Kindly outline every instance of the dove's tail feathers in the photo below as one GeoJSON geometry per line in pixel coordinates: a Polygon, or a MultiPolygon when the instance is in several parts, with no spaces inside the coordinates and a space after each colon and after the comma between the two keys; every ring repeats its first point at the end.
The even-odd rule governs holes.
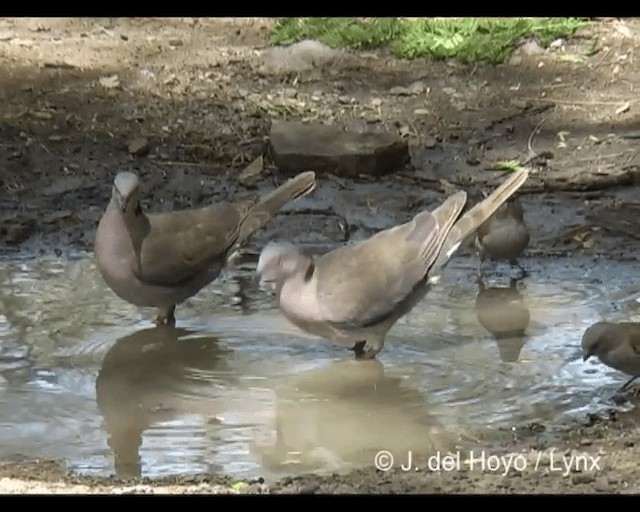
{"type": "Polygon", "coordinates": [[[253,206],[242,223],[239,234],[238,243],[242,243],[256,231],[266,225],[280,209],[288,203],[294,200],[302,197],[308,194],[314,190],[317,183],[314,171],[306,171],[288,180],[276,189],[259,199],[257,203],[253,206]]]}
{"type": "Polygon", "coordinates": [[[462,242],[490,217],[494,214],[497,209],[504,203],[524,184],[528,177],[529,171],[523,167],[514,172],[496,189],[487,197],[479,203],[474,206],[461,216],[453,226],[447,236],[435,266],[439,266],[444,265],[453,252],[455,252],[462,242]]]}
{"type": "Polygon", "coordinates": [[[422,257],[426,265],[427,272],[438,257],[443,245],[447,238],[449,232],[463,209],[467,199],[467,193],[464,191],[459,191],[446,199],[441,205],[429,214],[437,222],[437,228],[434,236],[425,239],[422,249],[422,257]]]}

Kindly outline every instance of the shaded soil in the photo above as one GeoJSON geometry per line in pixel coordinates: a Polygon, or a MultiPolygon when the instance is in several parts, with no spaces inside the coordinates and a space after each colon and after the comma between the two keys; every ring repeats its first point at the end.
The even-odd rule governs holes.
{"type": "MultiPolygon", "coordinates": [[[[499,182],[503,172],[490,169],[499,161],[517,160],[532,167],[532,176],[520,193],[533,234],[529,254],[551,258],[585,254],[595,258],[634,259],[640,246],[637,142],[640,137],[640,74],[634,58],[640,43],[640,21],[599,19],[571,41],[532,56],[519,49],[508,64],[496,66],[397,60],[383,51],[352,53],[326,64],[296,71],[270,71],[261,52],[268,48],[268,19],[64,19],[0,19],[0,255],[9,257],[48,254],[66,257],[78,251],[91,251],[95,229],[109,197],[113,177],[119,169],[132,169],[142,176],[146,206],[155,210],[185,208],[262,193],[287,178],[268,162],[255,185],[244,186],[238,176],[264,151],[272,119],[313,120],[353,130],[390,131],[408,139],[412,164],[382,178],[323,175],[314,194],[288,207],[268,228],[255,235],[246,250],[255,254],[268,239],[279,238],[325,247],[362,238],[435,205],[457,187],[469,191],[472,202],[499,182]],[[592,41],[599,51],[591,56],[592,41]]],[[[188,477],[125,488],[125,492],[493,492],[637,492],[639,442],[634,418],[585,419],[586,425],[568,429],[564,438],[523,437],[501,447],[506,453],[555,448],[601,456],[600,470],[575,472],[565,477],[553,471],[527,469],[506,475],[468,471],[377,472],[373,469],[327,477],[312,476],[231,488],[229,477],[188,477]]],[[[0,463],[0,492],[109,492],[118,481],[68,475],[57,463],[48,461],[11,460],[0,463]]]]}

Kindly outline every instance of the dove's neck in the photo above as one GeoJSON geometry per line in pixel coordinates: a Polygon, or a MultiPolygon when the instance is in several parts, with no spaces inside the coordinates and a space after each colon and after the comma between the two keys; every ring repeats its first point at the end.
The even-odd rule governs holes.
{"type": "Polygon", "coordinates": [[[323,317],[321,306],[318,300],[317,289],[318,282],[317,279],[309,278],[308,274],[300,272],[291,277],[284,282],[278,291],[278,298],[281,309],[286,317],[295,324],[299,326],[299,322],[306,322],[316,320],[323,317]]]}
{"type": "Polygon", "coordinates": [[[150,230],[150,222],[147,216],[139,207],[134,210],[127,210],[122,214],[123,220],[132,242],[133,247],[137,255],[139,255],[144,238],[147,236],[150,230]]]}

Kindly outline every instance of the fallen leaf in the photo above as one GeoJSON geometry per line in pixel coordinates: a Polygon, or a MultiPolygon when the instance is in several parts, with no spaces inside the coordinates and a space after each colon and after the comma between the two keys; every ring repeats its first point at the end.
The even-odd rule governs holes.
{"type": "Polygon", "coordinates": [[[104,87],[108,89],[115,88],[119,86],[120,84],[118,75],[113,75],[106,77],[102,77],[99,79],[99,83],[104,87]]]}
{"type": "Polygon", "coordinates": [[[630,102],[626,101],[628,102],[626,102],[616,109],[615,114],[618,115],[623,114],[621,113],[627,112],[630,108],[630,102]]]}

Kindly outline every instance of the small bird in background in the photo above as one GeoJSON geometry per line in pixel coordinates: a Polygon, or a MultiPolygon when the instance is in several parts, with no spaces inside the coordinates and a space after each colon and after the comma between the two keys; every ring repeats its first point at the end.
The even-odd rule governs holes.
{"type": "Polygon", "coordinates": [[[511,198],[501,206],[496,212],[476,230],[476,246],[479,251],[478,279],[482,278],[482,267],[485,260],[506,260],[520,269],[522,279],[528,275],[527,271],[519,264],[518,260],[530,242],[530,234],[524,218],[524,210],[518,198],[511,198]]]}
{"type": "Polygon", "coordinates": [[[105,282],[118,297],[136,306],[157,308],[156,325],[175,325],[175,306],[193,296],[216,279],[231,256],[253,233],[268,223],[285,204],[310,193],[316,186],[315,173],[307,171],[292,178],[273,191],[258,199],[217,204],[195,209],[158,213],[144,213],[140,201],[140,182],[138,176],[130,172],[121,172],[115,178],[110,202],[98,225],[95,242],[95,254],[97,267],[105,282]]]}
{"type": "Polygon", "coordinates": [[[460,191],[450,196],[435,210],[421,212],[408,222],[380,231],[368,239],[336,249],[316,258],[307,255],[289,244],[268,243],[260,254],[257,270],[262,282],[274,283],[276,288],[276,300],[283,315],[294,325],[306,332],[345,346],[354,351],[357,359],[372,359],[383,349],[386,335],[396,321],[410,311],[440,278],[442,270],[464,240],[525,182],[528,176],[527,169],[520,169],[512,174],[490,195],[459,218],[467,199],[466,192],[460,191]]]}
{"type": "Polygon", "coordinates": [[[581,342],[583,354],[583,361],[587,361],[590,357],[595,356],[605,365],[631,376],[629,380],[619,388],[619,392],[626,390],[640,375],[640,323],[634,322],[598,322],[587,328],[584,333],[581,342]]]}

